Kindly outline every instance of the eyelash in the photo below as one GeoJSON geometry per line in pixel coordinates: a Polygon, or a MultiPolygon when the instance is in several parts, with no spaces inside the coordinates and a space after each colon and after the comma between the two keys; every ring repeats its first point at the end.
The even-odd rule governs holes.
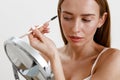
{"type": "MultiPolygon", "coordinates": [[[[69,21],[73,19],[73,18],[66,17],[62,17],[67,21],[69,21]]],[[[92,20],[86,19],[83,18],[82,21],[85,22],[90,22],[92,20]]]]}
{"type": "Polygon", "coordinates": [[[82,21],[86,22],[90,22],[91,20],[86,19],[82,19],[82,21]]]}
{"type": "Polygon", "coordinates": [[[73,18],[66,17],[62,17],[67,21],[73,20],[71,19],[73,18]]]}

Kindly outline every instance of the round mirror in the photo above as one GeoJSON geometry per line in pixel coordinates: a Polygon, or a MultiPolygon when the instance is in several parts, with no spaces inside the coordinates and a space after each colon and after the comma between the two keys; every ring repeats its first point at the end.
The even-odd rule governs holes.
{"type": "Polygon", "coordinates": [[[50,65],[47,64],[47,63],[41,55],[40,57],[40,55],[37,51],[24,41],[22,39],[15,37],[11,37],[11,38],[5,41],[4,44],[4,48],[7,55],[9,59],[15,67],[20,74],[28,80],[53,80],[53,75],[51,73],[50,65]]]}

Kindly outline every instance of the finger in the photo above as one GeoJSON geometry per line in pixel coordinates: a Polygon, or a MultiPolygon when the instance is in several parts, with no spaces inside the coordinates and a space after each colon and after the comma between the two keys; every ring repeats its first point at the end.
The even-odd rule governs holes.
{"type": "Polygon", "coordinates": [[[30,44],[31,44],[34,38],[32,34],[32,33],[28,35],[28,37],[30,44]]]}
{"type": "Polygon", "coordinates": [[[40,40],[43,42],[45,37],[44,36],[36,27],[33,31],[34,34],[35,32],[35,36],[40,40]]]}
{"type": "Polygon", "coordinates": [[[29,34],[28,33],[28,37],[30,40],[34,39],[35,35],[36,34],[32,31],[36,28],[35,27],[31,27],[30,31],[32,32],[29,34]]]}
{"type": "Polygon", "coordinates": [[[45,28],[41,33],[43,34],[51,32],[50,31],[50,29],[49,28],[45,28]]]}
{"type": "MultiPolygon", "coordinates": [[[[30,29],[34,30],[35,28],[38,29],[43,34],[45,33],[48,33],[49,32],[49,28],[43,28],[43,27],[40,28],[42,31],[41,31],[38,29],[38,25],[35,26],[30,29]],[[43,30],[42,29],[43,29],[43,30]]],[[[32,34],[33,34],[33,36],[35,36],[35,33],[33,31],[32,34]]]]}
{"type": "Polygon", "coordinates": [[[49,24],[47,21],[46,23],[42,24],[44,25],[40,27],[39,30],[42,31],[47,28],[48,28],[49,24]]]}
{"type": "Polygon", "coordinates": [[[42,25],[47,27],[48,25],[49,27],[49,21],[45,23],[42,25]]]}

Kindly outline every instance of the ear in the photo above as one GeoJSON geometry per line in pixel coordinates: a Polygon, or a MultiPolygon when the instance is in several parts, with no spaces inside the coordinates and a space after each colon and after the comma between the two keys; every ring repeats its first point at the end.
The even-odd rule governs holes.
{"type": "Polygon", "coordinates": [[[103,25],[106,20],[107,16],[107,12],[105,12],[102,17],[101,16],[98,24],[98,28],[99,28],[103,25]]]}

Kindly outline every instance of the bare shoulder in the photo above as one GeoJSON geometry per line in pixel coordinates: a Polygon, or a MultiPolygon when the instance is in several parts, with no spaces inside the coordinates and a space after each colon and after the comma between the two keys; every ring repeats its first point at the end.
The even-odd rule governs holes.
{"type": "Polygon", "coordinates": [[[119,53],[120,55],[120,50],[116,48],[109,48],[108,51],[110,51],[112,53],[119,53]]]}
{"type": "Polygon", "coordinates": [[[111,60],[112,58],[113,61],[120,60],[120,50],[115,48],[109,48],[106,52],[106,54],[105,52],[107,59],[108,57],[108,61],[110,59],[111,60]]]}
{"type": "Polygon", "coordinates": [[[108,69],[108,67],[112,68],[116,68],[118,65],[120,68],[120,50],[119,50],[115,48],[109,48],[103,55],[102,57],[101,55],[100,65],[101,63],[100,67],[107,67],[108,69]]]}
{"type": "Polygon", "coordinates": [[[100,80],[98,79],[105,80],[120,80],[120,50],[114,48],[110,48],[106,51],[105,52],[102,56],[101,56],[99,61],[97,65],[95,66],[97,66],[92,78],[92,80],[100,80]],[[111,75],[113,76],[110,76],[111,75]]]}

